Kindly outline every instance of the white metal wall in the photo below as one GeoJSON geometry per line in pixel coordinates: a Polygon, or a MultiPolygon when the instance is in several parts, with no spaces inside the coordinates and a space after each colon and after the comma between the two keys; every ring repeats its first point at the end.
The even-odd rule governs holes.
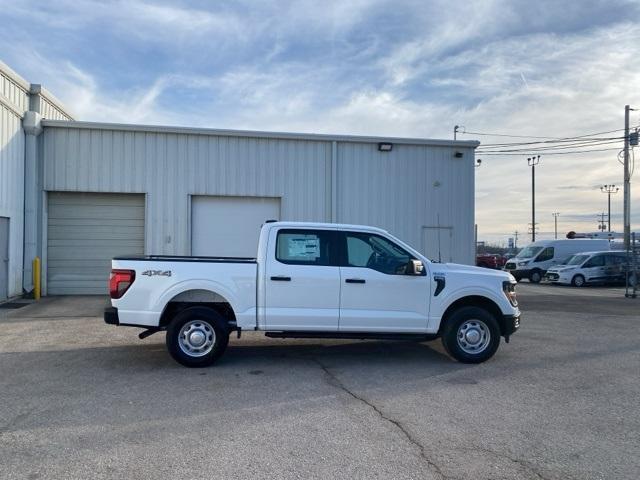
{"type": "Polygon", "coordinates": [[[39,112],[43,118],[47,119],[56,120],[71,120],[72,118],[62,110],[54,103],[43,96],[40,96],[40,105],[39,112]]]}
{"type": "Polygon", "coordinates": [[[384,228],[419,250],[426,252],[423,240],[423,227],[447,226],[453,228],[453,240],[450,257],[457,263],[474,264],[474,157],[472,148],[459,148],[412,145],[394,145],[392,152],[379,152],[375,143],[338,143],[337,200],[338,222],[366,224],[384,228]],[[455,151],[463,153],[463,158],[454,158],[455,151]]]}
{"type": "Polygon", "coordinates": [[[21,122],[21,116],[17,113],[23,110],[28,101],[27,93],[17,84],[2,76],[1,80],[3,100],[0,104],[0,217],[9,217],[10,224],[8,293],[10,297],[19,295],[22,291],[23,224],[24,194],[24,170],[25,140],[21,122]],[[6,92],[15,103],[9,101],[9,97],[4,96],[6,92]]]}
{"type": "Polygon", "coordinates": [[[327,221],[329,213],[329,196],[328,171],[331,167],[331,146],[328,142],[153,133],[70,128],[44,128],[44,189],[48,191],[65,191],[147,193],[146,252],[156,254],[189,254],[189,195],[282,197],[282,218],[289,220],[327,221]]]}
{"type": "Polygon", "coordinates": [[[64,107],[49,93],[39,85],[32,85],[0,61],[0,217],[9,217],[10,226],[9,251],[9,271],[8,292],[9,296],[16,296],[22,293],[24,238],[25,176],[25,134],[21,124],[25,113],[33,105],[38,108],[34,109],[45,118],[59,120],[68,120],[72,118],[64,111],[64,107]]]}
{"type": "Polygon", "coordinates": [[[392,152],[378,152],[377,143],[303,138],[252,137],[247,135],[164,132],[148,127],[130,127],[120,129],[116,126],[69,124],[46,122],[43,136],[44,190],[51,191],[116,192],[147,193],[145,252],[156,254],[190,254],[189,195],[281,197],[281,219],[297,221],[333,221],[374,225],[387,229],[421,250],[423,227],[448,226],[453,228],[454,240],[452,258],[458,262],[473,264],[474,185],[473,146],[469,144],[443,146],[431,145],[394,144],[392,152]],[[463,158],[454,158],[455,151],[463,152],[463,158]]]}

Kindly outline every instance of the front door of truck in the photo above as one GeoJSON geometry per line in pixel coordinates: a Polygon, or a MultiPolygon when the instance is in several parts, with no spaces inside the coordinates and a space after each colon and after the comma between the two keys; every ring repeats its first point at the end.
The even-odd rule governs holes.
{"type": "Polygon", "coordinates": [[[342,256],[340,271],[341,280],[340,331],[403,332],[423,332],[427,329],[430,294],[430,279],[423,268],[423,275],[406,275],[407,264],[414,259],[412,255],[389,239],[374,233],[352,232],[341,232],[342,256]]]}
{"type": "Polygon", "coordinates": [[[266,325],[269,330],[308,331],[337,331],[339,319],[340,285],[340,272],[337,263],[337,245],[335,241],[336,229],[311,229],[283,228],[273,230],[270,235],[264,282],[265,294],[265,317],[266,325]]]}

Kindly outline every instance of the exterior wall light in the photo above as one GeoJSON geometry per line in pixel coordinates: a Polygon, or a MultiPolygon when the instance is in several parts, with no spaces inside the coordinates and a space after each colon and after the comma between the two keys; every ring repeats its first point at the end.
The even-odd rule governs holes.
{"type": "Polygon", "coordinates": [[[393,146],[393,144],[391,143],[378,143],[378,150],[382,152],[388,152],[392,150],[393,146]]]}

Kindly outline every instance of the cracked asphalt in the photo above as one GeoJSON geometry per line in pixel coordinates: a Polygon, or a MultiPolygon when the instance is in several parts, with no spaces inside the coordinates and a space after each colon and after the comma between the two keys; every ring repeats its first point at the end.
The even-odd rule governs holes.
{"type": "Polygon", "coordinates": [[[175,479],[253,478],[350,479],[637,479],[640,468],[640,300],[625,299],[620,289],[589,288],[577,289],[525,284],[518,285],[523,316],[522,328],[488,363],[464,366],[449,359],[438,341],[423,343],[360,341],[276,340],[251,332],[231,341],[229,350],[214,368],[189,370],[178,365],[166,353],[163,333],[138,341],[136,329],[106,326],[100,317],[107,300],[99,297],[51,297],[17,310],[0,310],[0,477],[4,479],[170,478],[175,479]]]}

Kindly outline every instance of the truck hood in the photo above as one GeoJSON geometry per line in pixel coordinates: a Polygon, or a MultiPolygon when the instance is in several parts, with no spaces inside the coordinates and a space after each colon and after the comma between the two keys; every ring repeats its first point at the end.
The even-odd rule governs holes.
{"type": "Polygon", "coordinates": [[[513,279],[514,277],[507,272],[500,270],[495,270],[479,267],[460,264],[448,263],[431,263],[431,269],[433,274],[442,273],[452,273],[471,274],[481,276],[488,278],[499,278],[504,281],[513,279]]]}

